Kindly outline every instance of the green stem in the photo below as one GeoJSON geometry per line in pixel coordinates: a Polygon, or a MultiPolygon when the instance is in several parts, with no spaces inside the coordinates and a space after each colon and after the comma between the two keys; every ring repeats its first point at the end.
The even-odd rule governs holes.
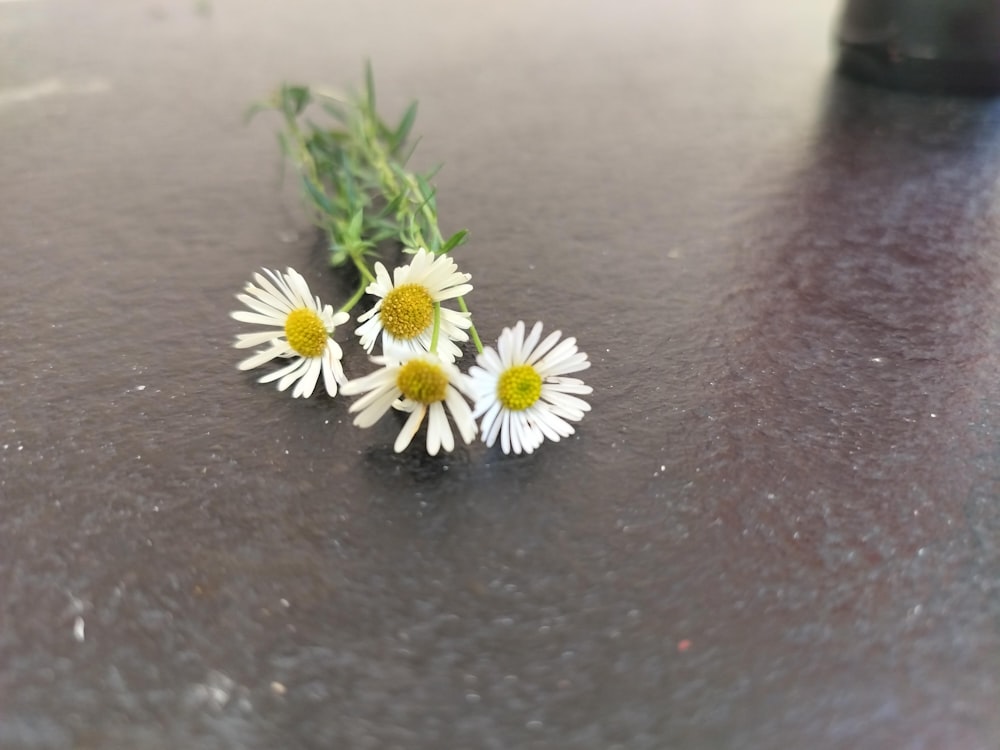
{"type": "MultiPolygon", "coordinates": [[[[469,331],[478,353],[483,353],[484,348],[475,326],[471,321],[471,313],[470,316],[470,324],[469,331]]],[[[462,296],[459,296],[457,301],[462,312],[469,313],[469,309],[462,296]]]]}
{"type": "Polygon", "coordinates": [[[349,312],[360,300],[364,296],[367,285],[367,281],[363,280],[362,281],[358,288],[351,298],[344,303],[338,311],[339,312],[349,312]]]}
{"type": "Polygon", "coordinates": [[[429,350],[431,354],[436,354],[437,346],[439,335],[441,315],[441,310],[440,303],[436,302],[434,304],[434,322],[431,340],[429,350]]]}
{"type": "Polygon", "coordinates": [[[373,282],[376,280],[373,274],[356,252],[350,252],[351,258],[363,279],[369,283],[373,282]]]}
{"type": "Polygon", "coordinates": [[[419,236],[421,246],[436,253],[437,249],[443,244],[443,238],[439,229],[436,215],[427,200],[423,198],[421,192],[419,184],[412,174],[407,172],[405,175],[409,192],[419,197],[421,204],[420,210],[427,220],[429,226],[433,233],[434,247],[430,247],[420,231],[419,226],[414,223],[415,229],[419,236]]]}
{"type": "Polygon", "coordinates": [[[302,134],[295,119],[286,113],[285,117],[286,125],[290,134],[293,136],[297,152],[298,167],[305,173],[305,178],[309,180],[315,186],[322,188],[317,172],[315,162],[308,150],[305,139],[302,134]]]}

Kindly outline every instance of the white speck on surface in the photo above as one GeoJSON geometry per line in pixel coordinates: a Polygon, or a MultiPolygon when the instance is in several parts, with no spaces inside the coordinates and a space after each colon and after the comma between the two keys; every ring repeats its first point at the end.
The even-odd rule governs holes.
{"type": "Polygon", "coordinates": [[[144,391],[146,388],[146,386],[144,385],[137,385],[135,388],[136,391],[144,391]]]}
{"type": "Polygon", "coordinates": [[[232,679],[220,672],[213,670],[208,673],[204,683],[197,684],[191,688],[190,695],[195,703],[214,710],[220,710],[228,704],[231,698],[235,683],[232,679]]]}
{"type": "Polygon", "coordinates": [[[938,415],[935,413],[930,413],[930,417],[933,418],[937,418],[938,415]]]}
{"type": "Polygon", "coordinates": [[[282,607],[286,608],[290,608],[290,603],[287,599],[283,598],[282,598],[278,600],[282,607]]]}
{"type": "Polygon", "coordinates": [[[282,696],[286,694],[287,690],[286,686],[280,682],[276,681],[272,681],[270,685],[271,691],[276,695],[282,696]]]}
{"type": "Polygon", "coordinates": [[[73,637],[78,642],[84,642],[85,638],[85,622],[82,616],[77,616],[74,621],[73,630],[73,637]]]}
{"type": "Polygon", "coordinates": [[[474,692],[470,692],[466,694],[465,699],[467,703],[479,703],[481,700],[481,696],[474,692]]]}

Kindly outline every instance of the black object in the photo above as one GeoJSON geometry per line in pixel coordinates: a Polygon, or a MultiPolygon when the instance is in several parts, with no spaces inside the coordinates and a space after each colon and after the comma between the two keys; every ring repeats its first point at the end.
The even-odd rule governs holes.
{"type": "Polygon", "coordinates": [[[847,0],[838,31],[840,52],[839,69],[846,74],[885,86],[932,92],[986,94],[1000,93],[1000,4],[990,0],[847,0]]]}

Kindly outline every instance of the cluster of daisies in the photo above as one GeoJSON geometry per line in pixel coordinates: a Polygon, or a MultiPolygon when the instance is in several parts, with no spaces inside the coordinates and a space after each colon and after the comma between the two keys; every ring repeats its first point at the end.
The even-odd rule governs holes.
{"type": "Polygon", "coordinates": [[[342,366],[343,351],[334,338],[335,329],[349,321],[347,309],[336,311],[312,294],[304,278],[290,267],[284,273],[263,268],[237,297],[248,309],[230,313],[239,322],[263,326],[261,331],[237,335],[235,347],[258,349],[237,367],[248,371],[280,359],[282,366],[265,373],[258,382],[276,382],[280,392],[291,388],[292,397],[310,397],[321,379],[328,395],[360,396],[349,408],[358,427],[370,427],[393,409],[407,415],[393,448],[399,453],[407,448],[426,421],[426,451],[431,455],[455,449],[455,432],[468,444],[479,434],[488,447],[499,441],[503,453],[532,453],[545,439],[557,441],[574,433],[572,423],[580,420],[591,406],[579,397],[593,390],[577,378],[567,376],[591,366],[572,338],[563,339],[559,330],[542,337],[543,327],[539,321],[528,331],[523,321],[503,330],[495,347],[484,346],[466,375],[457,366],[472,323],[469,312],[445,308],[442,303],[462,297],[472,290],[469,274],[460,272],[450,256],[418,249],[409,264],[395,268],[391,276],[382,263],[376,263],[374,279],[364,291],[378,300],[372,308],[358,317],[355,332],[368,355],[372,355],[381,338],[381,353],[369,358],[378,370],[349,380],[342,366]]]}

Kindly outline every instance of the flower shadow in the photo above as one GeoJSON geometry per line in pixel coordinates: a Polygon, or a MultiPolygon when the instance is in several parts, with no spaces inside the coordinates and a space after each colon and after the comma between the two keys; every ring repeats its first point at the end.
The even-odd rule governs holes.
{"type": "Polygon", "coordinates": [[[408,483],[436,486],[458,473],[465,473],[468,467],[469,459],[466,446],[456,445],[455,451],[450,453],[440,453],[435,456],[428,455],[423,444],[424,436],[421,431],[407,449],[399,453],[395,452],[391,444],[382,444],[371,446],[364,451],[364,463],[371,476],[393,484],[399,479],[405,478],[408,483]]]}

